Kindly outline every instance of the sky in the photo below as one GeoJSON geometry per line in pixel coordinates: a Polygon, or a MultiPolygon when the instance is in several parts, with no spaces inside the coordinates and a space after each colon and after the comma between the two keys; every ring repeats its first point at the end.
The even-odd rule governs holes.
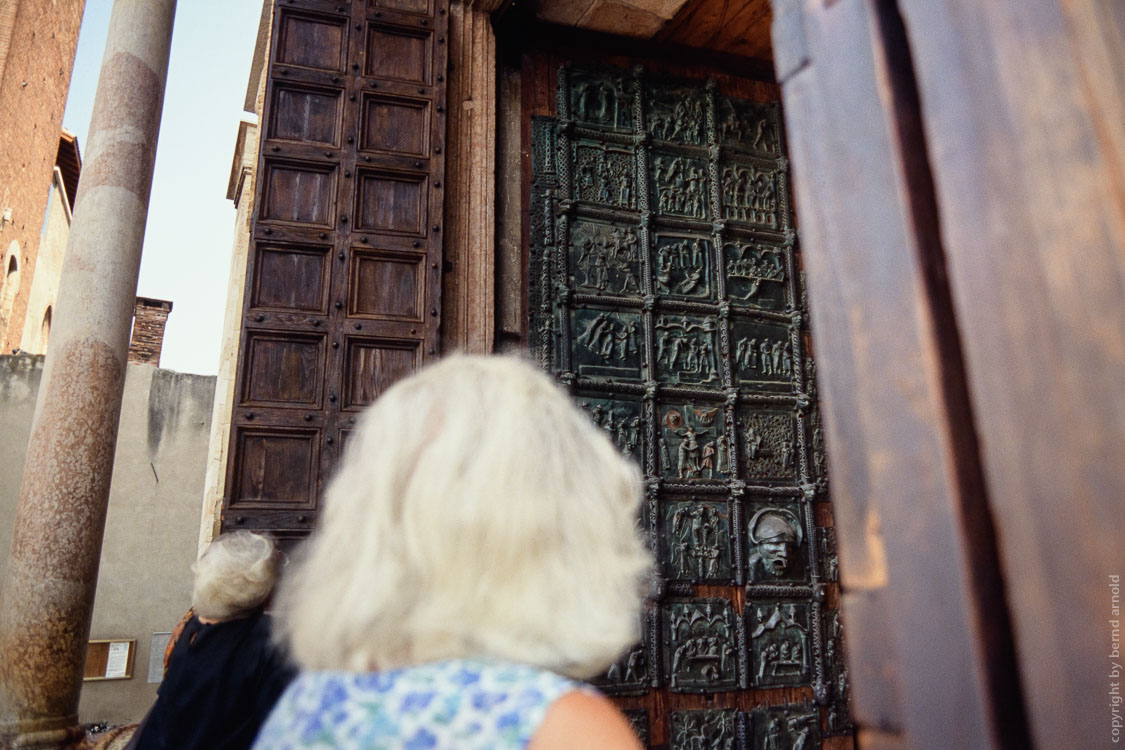
{"type": "MultiPolygon", "coordinates": [[[[217,374],[234,232],[235,208],[225,197],[261,9],[261,0],[181,0],[178,4],[137,295],[173,301],[160,362],[162,368],[201,374],[217,374]]],[[[113,0],[87,0],[63,125],[77,135],[83,156],[113,0]]]]}

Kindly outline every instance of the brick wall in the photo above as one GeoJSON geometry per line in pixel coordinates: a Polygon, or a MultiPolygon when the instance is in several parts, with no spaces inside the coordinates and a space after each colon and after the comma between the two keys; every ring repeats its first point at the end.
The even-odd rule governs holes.
{"type": "Polygon", "coordinates": [[[0,324],[0,352],[8,352],[20,345],[35,268],[40,237],[58,149],[61,126],[85,0],[7,0],[3,5],[12,25],[0,83],[0,214],[10,208],[12,221],[0,229],[0,255],[16,241],[20,248],[20,287],[7,320],[0,324]],[[15,14],[11,14],[11,3],[15,3],[15,14]]]}
{"type": "Polygon", "coordinates": [[[136,297],[132,334],[127,361],[159,365],[166,321],[173,305],[171,301],[140,297],[136,297]]]}

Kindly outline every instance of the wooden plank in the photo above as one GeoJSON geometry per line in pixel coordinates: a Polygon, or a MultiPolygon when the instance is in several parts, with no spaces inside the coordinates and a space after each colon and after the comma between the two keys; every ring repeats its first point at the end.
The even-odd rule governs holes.
{"type": "Polygon", "coordinates": [[[1110,743],[1111,596],[1108,577],[1125,569],[1125,520],[1119,508],[1125,485],[1120,447],[1125,441],[1125,403],[1120,394],[1125,361],[1125,172],[1122,160],[1125,149],[1124,15],[1119,4],[1043,0],[985,3],[951,0],[902,0],[901,5],[914,54],[956,308],[964,340],[972,398],[977,405],[986,473],[1010,595],[1020,665],[1035,740],[1040,747],[1101,747],[1110,743]]]}
{"type": "Polygon", "coordinates": [[[907,51],[886,29],[878,9],[886,3],[843,0],[830,5],[798,2],[775,3],[777,55],[793,60],[791,76],[783,83],[814,328],[817,339],[844,592],[874,592],[879,596],[845,595],[844,620],[851,627],[849,663],[865,665],[853,673],[859,723],[903,734],[911,747],[1017,747],[999,734],[998,706],[1008,705],[997,693],[991,649],[1010,647],[985,624],[1004,615],[1002,592],[964,531],[967,510],[984,504],[975,455],[957,447],[972,417],[955,384],[962,374],[955,356],[956,328],[941,298],[940,248],[927,198],[926,173],[911,155],[924,147],[910,127],[912,103],[900,80],[910,75],[907,51]],[[881,664],[885,674],[871,674],[870,664],[881,664]]]}
{"type": "Polygon", "coordinates": [[[666,42],[769,61],[773,55],[770,34],[771,6],[768,0],[746,0],[740,3],[727,0],[695,0],[684,5],[655,38],[666,42]]]}

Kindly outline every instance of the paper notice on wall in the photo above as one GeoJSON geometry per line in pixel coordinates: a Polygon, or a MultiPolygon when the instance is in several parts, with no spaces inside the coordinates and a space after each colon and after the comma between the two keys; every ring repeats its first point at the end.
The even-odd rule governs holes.
{"type": "Polygon", "coordinates": [[[128,660],[130,643],[127,641],[123,642],[113,642],[109,644],[108,657],[104,676],[109,679],[116,678],[123,678],[127,677],[128,669],[128,660]]]}

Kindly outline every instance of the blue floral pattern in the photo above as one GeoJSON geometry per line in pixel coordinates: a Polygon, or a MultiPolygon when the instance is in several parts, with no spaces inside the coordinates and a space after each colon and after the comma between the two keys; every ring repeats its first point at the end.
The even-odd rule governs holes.
{"type": "Polygon", "coordinates": [[[403,669],[372,673],[310,672],[302,674],[289,687],[265,723],[254,746],[255,750],[351,748],[370,750],[523,750],[540,724],[552,702],[568,692],[590,688],[547,671],[505,662],[472,659],[431,663],[403,669]]]}

